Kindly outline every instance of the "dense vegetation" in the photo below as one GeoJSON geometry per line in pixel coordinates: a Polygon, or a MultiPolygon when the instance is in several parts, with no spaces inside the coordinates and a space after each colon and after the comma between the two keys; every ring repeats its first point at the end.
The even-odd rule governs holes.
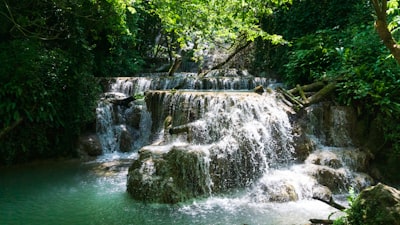
{"type": "MultiPolygon", "coordinates": [[[[370,1],[346,1],[342,0],[328,1],[303,0],[294,2],[290,10],[281,11],[269,18],[269,26],[265,28],[283,35],[292,44],[273,49],[270,44],[263,42],[258,44],[267,54],[257,53],[258,61],[268,62],[262,65],[265,70],[276,71],[290,87],[299,84],[304,84],[319,80],[338,83],[334,100],[340,104],[351,105],[355,107],[360,121],[365,121],[364,129],[366,133],[373,129],[379,130],[373,136],[383,135],[372,140],[374,146],[368,146],[378,161],[384,166],[383,171],[390,173],[397,182],[400,177],[395,175],[399,168],[400,152],[400,116],[400,97],[399,93],[400,81],[400,67],[389,51],[382,42],[374,27],[374,22],[376,18],[374,8],[370,1]]],[[[388,1],[388,26],[394,38],[398,37],[398,5],[397,1],[388,1]]]]}
{"type": "Polygon", "coordinates": [[[141,62],[140,58],[134,50],[137,32],[136,25],[138,18],[128,10],[134,11],[122,1],[108,1],[104,0],[82,1],[47,0],[39,1],[14,1],[2,0],[0,4],[0,63],[0,164],[24,161],[39,158],[75,155],[75,140],[84,128],[94,120],[94,109],[99,90],[94,77],[112,74],[128,75],[137,70],[141,62]]]}
{"type": "MultiPolygon", "coordinates": [[[[340,104],[354,105],[361,120],[368,121],[364,129],[374,126],[384,134],[382,143],[373,150],[379,160],[389,162],[393,171],[400,165],[400,125],[400,97],[398,89],[400,85],[400,67],[380,39],[374,27],[375,15],[374,8],[368,0],[347,1],[343,0],[324,1],[308,0],[297,1],[257,0],[242,1],[236,0],[223,1],[180,1],[72,0],[15,1],[1,0],[0,5],[0,111],[0,164],[19,162],[39,158],[63,156],[76,154],[74,146],[78,135],[94,122],[94,109],[100,88],[95,77],[110,76],[128,76],[150,68],[155,61],[165,58],[170,63],[174,56],[182,51],[191,52],[190,57],[202,65],[202,53],[218,44],[224,47],[238,48],[254,41],[251,71],[256,74],[273,74],[290,86],[321,80],[338,82],[335,100],[340,104]]],[[[398,6],[397,1],[388,1],[388,24],[393,36],[397,38],[398,6]]]]}

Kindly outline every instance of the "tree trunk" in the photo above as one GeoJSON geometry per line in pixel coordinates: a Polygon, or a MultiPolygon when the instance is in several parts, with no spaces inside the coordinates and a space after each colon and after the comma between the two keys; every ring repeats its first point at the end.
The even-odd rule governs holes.
{"type": "Polygon", "coordinates": [[[287,100],[301,108],[317,103],[323,100],[331,94],[336,88],[336,81],[329,83],[321,88],[314,94],[307,98],[306,97],[303,91],[305,89],[309,90],[311,87],[313,91],[315,87],[320,87],[321,83],[323,84],[322,82],[318,82],[308,85],[303,86],[304,88],[300,87],[299,85],[295,88],[288,91],[281,88],[276,89],[281,93],[282,93],[287,100]],[[299,93],[302,99],[303,100],[299,100],[294,94],[291,93],[299,93]]]}
{"type": "MultiPolygon", "coordinates": [[[[332,207],[342,211],[346,209],[347,208],[337,203],[331,198],[330,197],[329,201],[316,197],[314,197],[312,198],[323,202],[327,204],[332,207]]],[[[310,219],[309,221],[313,224],[333,224],[334,222],[333,220],[327,219],[310,219]]]]}
{"type": "Polygon", "coordinates": [[[319,91],[307,99],[308,102],[304,104],[306,106],[317,103],[321,101],[330,94],[336,89],[336,82],[335,82],[327,84],[324,88],[323,88],[319,91]]]}
{"type": "Polygon", "coordinates": [[[371,0],[371,4],[372,3],[376,13],[377,19],[375,23],[375,28],[380,38],[383,42],[386,47],[391,53],[399,64],[400,64],[400,46],[399,46],[389,30],[387,24],[387,13],[386,15],[387,7],[387,0],[371,0]]]}
{"type": "Polygon", "coordinates": [[[173,76],[173,75],[178,68],[180,67],[182,60],[180,56],[177,56],[174,61],[174,62],[170,68],[168,72],[168,76],[173,76]]]}
{"type": "MultiPolygon", "coordinates": [[[[319,90],[325,86],[327,84],[321,81],[319,81],[314,83],[301,86],[301,89],[306,92],[310,91],[314,91],[319,90]]],[[[288,91],[292,94],[295,94],[299,91],[296,85],[296,88],[291,89],[288,91]]]]}
{"type": "Polygon", "coordinates": [[[297,99],[296,98],[296,97],[289,92],[279,87],[277,89],[278,93],[279,92],[289,101],[297,106],[297,107],[302,108],[304,107],[304,103],[297,99]]]}
{"type": "Polygon", "coordinates": [[[246,43],[246,44],[238,48],[222,62],[218,64],[211,68],[211,70],[219,69],[221,68],[227,63],[236,55],[251,44],[253,42],[249,41],[247,42],[246,43]]]}
{"type": "Polygon", "coordinates": [[[319,219],[310,219],[310,222],[313,224],[333,224],[334,222],[333,220],[319,219]]]}
{"type": "Polygon", "coordinates": [[[347,208],[337,203],[331,198],[330,197],[329,201],[325,200],[321,198],[315,197],[313,197],[313,199],[321,201],[327,204],[332,207],[342,211],[343,209],[344,211],[345,209],[347,208]]]}
{"type": "Polygon", "coordinates": [[[2,139],[5,135],[11,131],[23,122],[23,118],[21,117],[9,126],[4,128],[5,129],[1,130],[0,135],[0,139],[2,139]]]}

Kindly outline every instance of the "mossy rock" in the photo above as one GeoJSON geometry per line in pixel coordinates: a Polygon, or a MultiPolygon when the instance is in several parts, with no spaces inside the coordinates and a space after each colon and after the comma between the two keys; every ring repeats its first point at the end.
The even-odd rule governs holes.
{"type": "Polygon", "coordinates": [[[400,191],[392,187],[380,183],[375,186],[366,189],[362,191],[353,204],[349,212],[348,221],[349,219],[350,224],[355,225],[400,225],[400,191]]]}

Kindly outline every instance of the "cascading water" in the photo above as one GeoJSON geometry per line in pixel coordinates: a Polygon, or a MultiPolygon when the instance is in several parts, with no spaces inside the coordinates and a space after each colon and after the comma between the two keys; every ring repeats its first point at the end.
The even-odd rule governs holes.
{"type": "Polygon", "coordinates": [[[163,132],[162,140],[157,141],[158,145],[141,148],[140,157],[129,173],[128,189],[136,198],[154,201],[170,201],[175,202],[184,200],[194,197],[229,190],[233,188],[249,187],[269,168],[277,168],[285,165],[294,160],[291,133],[291,126],[286,112],[275,99],[275,94],[263,95],[246,92],[182,92],[156,91],[147,93],[146,100],[154,120],[166,118],[164,123],[153,123],[153,133],[163,132]],[[199,166],[187,168],[187,164],[194,164],[199,166]],[[196,180],[181,182],[188,177],[196,180]],[[163,177],[155,176],[155,173],[162,173],[163,177]],[[190,163],[184,161],[189,159],[190,163]]]}
{"type": "MultiPolygon", "coordinates": [[[[151,123],[150,115],[146,109],[146,105],[143,99],[132,100],[126,101],[130,99],[129,95],[116,91],[119,89],[113,84],[110,92],[105,93],[99,102],[96,110],[97,114],[96,132],[99,137],[104,153],[131,152],[137,150],[149,142],[151,123]]],[[[124,88],[128,89],[131,87],[127,86],[124,88]]]]}
{"type": "Polygon", "coordinates": [[[246,72],[239,73],[237,70],[225,70],[223,71],[215,72],[213,71],[203,77],[199,77],[196,73],[178,73],[173,76],[162,76],[162,74],[148,74],[144,77],[120,77],[115,79],[115,82],[110,85],[112,91],[123,93],[127,95],[142,94],[148,90],[169,90],[173,89],[204,90],[250,90],[260,85],[265,87],[275,82],[271,79],[251,76],[246,72]],[[243,75],[239,76],[238,73],[243,75]]]}
{"type": "MultiPolygon", "coordinates": [[[[364,173],[368,158],[366,154],[353,147],[348,118],[352,114],[339,107],[330,107],[328,113],[317,106],[308,107],[302,122],[298,122],[294,112],[279,100],[280,96],[271,90],[261,95],[247,91],[258,85],[269,86],[268,79],[242,76],[212,76],[199,78],[193,74],[179,74],[173,77],[157,77],[153,75],[149,77],[117,78],[111,83],[110,93],[105,95],[98,108],[98,133],[107,151],[121,151],[121,140],[129,143],[128,151],[135,152],[140,148],[128,173],[127,189],[133,198],[143,201],[173,203],[203,197],[222,203],[214,197],[225,193],[240,192],[240,198],[234,197],[229,201],[239,201],[243,204],[262,204],[274,202],[302,201],[316,197],[328,199],[334,194],[347,193],[349,187],[361,188],[369,185],[374,181],[364,173]],[[297,132],[293,123],[300,123],[309,145],[307,154],[299,153],[297,145],[305,140],[296,138],[297,132]],[[144,94],[146,99],[133,101],[126,104],[120,104],[119,100],[144,94]]],[[[197,210],[198,205],[193,205],[186,209],[197,210]]]]}

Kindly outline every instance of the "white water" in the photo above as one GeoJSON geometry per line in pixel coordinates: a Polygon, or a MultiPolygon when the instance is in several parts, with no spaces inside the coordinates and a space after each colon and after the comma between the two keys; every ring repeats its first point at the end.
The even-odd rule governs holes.
{"type": "Polygon", "coordinates": [[[111,85],[109,90],[123,93],[127,95],[144,94],[145,91],[150,90],[166,90],[175,89],[198,90],[250,90],[260,85],[265,87],[271,84],[274,84],[274,81],[266,78],[249,76],[242,77],[234,76],[221,76],[218,74],[209,75],[203,78],[199,78],[195,73],[178,73],[172,77],[162,76],[162,74],[151,74],[145,77],[118,77],[111,85]]]}
{"type": "Polygon", "coordinates": [[[152,121],[151,120],[150,115],[143,100],[135,100],[128,106],[117,105],[112,103],[112,99],[123,99],[130,96],[113,90],[112,92],[105,93],[104,97],[99,102],[96,110],[97,116],[96,131],[98,136],[99,136],[103,151],[106,154],[122,152],[131,152],[136,150],[149,143],[150,131],[152,121]]]}

